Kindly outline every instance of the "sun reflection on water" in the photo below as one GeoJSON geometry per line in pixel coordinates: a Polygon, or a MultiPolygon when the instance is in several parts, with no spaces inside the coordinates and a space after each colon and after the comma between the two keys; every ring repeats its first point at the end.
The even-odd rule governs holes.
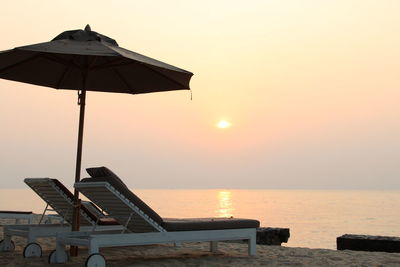
{"type": "Polygon", "coordinates": [[[233,213],[234,209],[232,203],[232,192],[228,191],[219,191],[217,195],[218,201],[217,216],[220,217],[229,217],[233,216],[233,213]]]}

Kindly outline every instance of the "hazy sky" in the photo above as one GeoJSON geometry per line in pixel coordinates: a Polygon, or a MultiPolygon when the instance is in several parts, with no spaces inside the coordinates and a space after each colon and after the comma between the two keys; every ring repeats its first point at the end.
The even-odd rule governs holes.
{"type": "MultiPolygon", "coordinates": [[[[311,0],[237,1],[230,0],[174,1],[7,1],[2,1],[0,21],[0,50],[51,40],[62,31],[83,28],[89,23],[93,30],[115,39],[123,47],[193,72],[191,84],[193,101],[189,91],[183,91],[136,95],[111,94],[88,92],[87,99],[83,158],[82,167],[106,166],[115,171],[132,188],[298,188],[359,189],[400,189],[400,1],[378,0],[374,1],[360,0],[315,1],[311,0]],[[222,118],[233,124],[224,130],[214,126],[222,118]]],[[[71,187],[74,178],[78,117],[77,94],[73,91],[65,91],[0,80],[0,140],[1,188],[24,187],[23,177],[56,177],[71,187]]]]}

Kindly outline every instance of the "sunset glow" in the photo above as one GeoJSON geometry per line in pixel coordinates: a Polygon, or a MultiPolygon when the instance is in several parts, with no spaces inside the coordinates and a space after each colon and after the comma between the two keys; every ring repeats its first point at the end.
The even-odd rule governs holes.
{"type": "Polygon", "coordinates": [[[233,213],[234,209],[232,203],[232,193],[229,191],[219,191],[217,196],[218,200],[218,204],[217,215],[219,217],[229,217],[233,216],[233,213]]]}
{"type": "Polygon", "coordinates": [[[227,128],[231,126],[231,123],[225,120],[222,120],[217,123],[217,127],[222,129],[227,128]]]}
{"type": "MultiPolygon", "coordinates": [[[[89,23],[92,30],[116,40],[121,47],[195,73],[190,82],[190,90],[131,95],[88,91],[87,95],[82,158],[82,177],[86,177],[85,167],[107,166],[125,178],[127,184],[136,188],[170,187],[189,188],[341,188],[398,189],[400,136],[399,74],[400,62],[400,15],[400,1],[309,1],[226,1],[119,1],[112,5],[101,5],[96,1],[60,1],[42,0],[40,9],[36,1],[9,1],[2,8],[1,22],[11,27],[0,27],[1,36],[0,51],[22,46],[50,41],[63,31],[82,29],[89,23]],[[59,16],[60,11],[74,16],[59,16]]],[[[0,179],[0,187],[25,188],[22,177],[51,176],[62,178],[72,188],[75,168],[79,109],[76,90],[60,90],[0,79],[0,96],[3,100],[0,115],[2,126],[0,146],[4,152],[0,157],[7,179],[0,179]]]]}

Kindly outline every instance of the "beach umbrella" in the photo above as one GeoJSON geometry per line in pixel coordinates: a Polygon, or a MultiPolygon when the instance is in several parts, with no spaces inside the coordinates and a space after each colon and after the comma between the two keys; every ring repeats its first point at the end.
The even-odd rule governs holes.
{"type": "MultiPolygon", "coordinates": [[[[80,180],[82,148],[86,95],[86,91],[92,91],[136,94],[165,91],[189,89],[189,82],[193,73],[184,70],[162,62],[128,50],[118,46],[115,40],[91,30],[88,24],[84,30],[72,30],[63,32],[49,42],[24,46],[0,52],[0,78],[59,89],[78,90],[78,102],[80,109],[75,176],[75,183],[80,180]]],[[[74,217],[72,230],[79,230],[79,193],[75,189],[74,196],[74,217]]]]}

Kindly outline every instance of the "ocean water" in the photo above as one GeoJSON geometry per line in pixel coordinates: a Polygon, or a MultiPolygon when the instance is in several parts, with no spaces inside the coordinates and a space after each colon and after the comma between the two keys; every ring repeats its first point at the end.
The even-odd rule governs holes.
{"type": "MultiPolygon", "coordinates": [[[[348,191],[326,190],[213,190],[135,190],[134,192],[163,217],[183,217],[187,218],[200,217],[237,217],[258,219],[263,227],[275,227],[290,228],[290,242],[282,244],[291,247],[303,247],[336,249],[336,237],[346,233],[357,234],[400,236],[400,191],[348,191]]],[[[45,207],[44,203],[31,189],[0,189],[0,210],[31,210],[37,213],[41,213],[45,207]]]]}

